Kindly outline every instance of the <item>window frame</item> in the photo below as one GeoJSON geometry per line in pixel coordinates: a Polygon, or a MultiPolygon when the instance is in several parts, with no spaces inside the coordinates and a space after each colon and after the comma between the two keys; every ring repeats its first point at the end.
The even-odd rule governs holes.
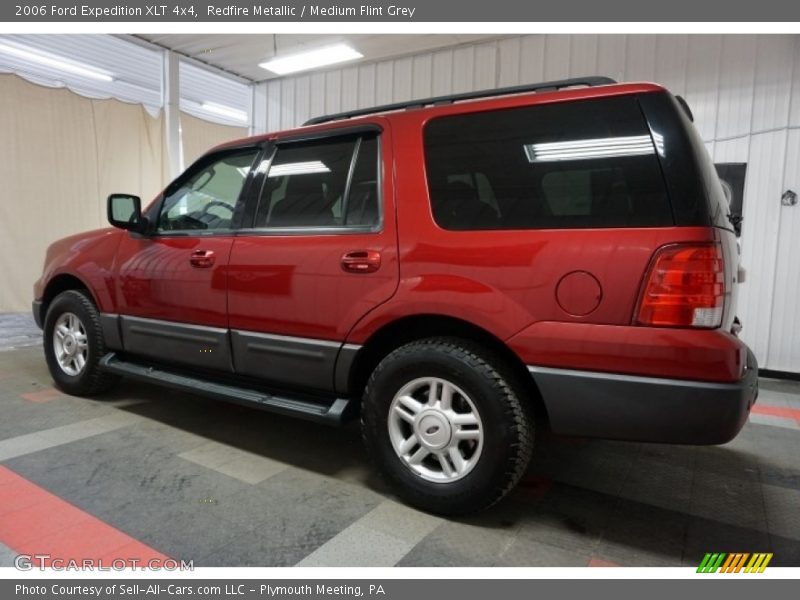
{"type": "Polygon", "coordinates": [[[257,167],[263,158],[265,150],[265,143],[256,143],[224,148],[220,150],[207,153],[200,157],[165,187],[146,215],[149,221],[147,237],[206,237],[234,235],[241,227],[246,203],[252,191],[252,187],[257,175],[257,167]],[[200,229],[194,230],[164,231],[158,230],[158,225],[163,206],[170,193],[179,187],[186,181],[211,164],[219,162],[229,156],[240,154],[248,151],[255,151],[254,157],[234,206],[234,211],[230,227],[224,229],[204,230],[200,229]]]}
{"type": "Polygon", "coordinates": [[[318,132],[292,134],[272,141],[261,158],[268,161],[268,166],[264,169],[256,168],[256,179],[253,183],[242,225],[236,232],[241,235],[266,236],[296,236],[382,233],[384,229],[383,152],[383,128],[375,123],[361,126],[344,127],[318,132]],[[347,208],[351,186],[363,139],[374,134],[376,141],[376,150],[377,222],[373,225],[354,225],[275,227],[266,226],[256,227],[255,223],[262,192],[277,152],[281,147],[304,142],[319,142],[334,141],[338,138],[356,137],[356,144],[348,170],[343,199],[343,211],[347,208]]]}

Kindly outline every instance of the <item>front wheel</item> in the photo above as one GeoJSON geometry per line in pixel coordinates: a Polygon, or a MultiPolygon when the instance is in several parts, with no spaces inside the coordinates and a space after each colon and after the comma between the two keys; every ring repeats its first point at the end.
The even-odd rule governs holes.
{"type": "Polygon", "coordinates": [[[386,478],[405,501],[424,510],[442,514],[459,515],[481,510],[500,500],[518,481],[525,471],[533,450],[533,426],[529,413],[522,404],[510,373],[501,359],[482,347],[467,341],[453,338],[431,338],[410,343],[395,350],[378,365],[368,382],[362,407],[362,431],[369,452],[386,478]]]}
{"type": "Polygon", "coordinates": [[[69,394],[81,396],[95,395],[109,389],[119,380],[118,376],[102,371],[99,364],[106,351],[99,314],[92,301],[81,291],[70,290],[62,293],[55,297],[48,308],[44,325],[44,351],[49,370],[58,388],[69,394]]]}

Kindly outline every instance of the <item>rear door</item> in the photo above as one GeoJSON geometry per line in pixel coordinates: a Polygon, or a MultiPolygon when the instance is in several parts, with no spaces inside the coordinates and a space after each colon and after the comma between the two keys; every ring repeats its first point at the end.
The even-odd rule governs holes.
{"type": "Polygon", "coordinates": [[[318,137],[279,140],[256,185],[260,188],[248,210],[251,226],[242,230],[234,242],[229,263],[228,307],[235,371],[277,384],[330,391],[334,388],[334,368],[337,360],[350,361],[357,349],[343,346],[348,332],[363,315],[392,296],[398,284],[397,239],[391,169],[393,152],[387,126],[322,134],[318,137]]]}

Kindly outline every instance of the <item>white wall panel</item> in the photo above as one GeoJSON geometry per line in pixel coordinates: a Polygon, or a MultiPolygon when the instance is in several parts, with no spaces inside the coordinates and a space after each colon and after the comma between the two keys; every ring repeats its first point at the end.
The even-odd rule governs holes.
{"type": "Polygon", "coordinates": [[[473,84],[474,78],[474,46],[467,46],[454,49],[453,55],[453,74],[452,93],[464,92],[476,89],[473,84]]]}
{"type": "Polygon", "coordinates": [[[563,79],[569,77],[570,70],[571,36],[561,35],[547,35],[545,39],[545,50],[544,79],[549,81],[563,79]]]}
{"type": "Polygon", "coordinates": [[[498,84],[501,88],[519,84],[521,61],[521,52],[522,38],[513,38],[502,40],[498,43],[498,66],[499,70],[498,79],[498,84]]]}
{"type": "Polygon", "coordinates": [[[281,110],[280,125],[281,129],[286,129],[292,127],[295,118],[297,113],[297,107],[295,104],[295,92],[296,80],[287,80],[282,82],[281,93],[281,110]],[[292,108],[287,109],[287,106],[292,108]]]}
{"type": "Polygon", "coordinates": [[[358,104],[359,108],[365,108],[375,106],[376,66],[372,63],[359,67],[359,81],[358,104]]]}
{"type": "Polygon", "coordinates": [[[788,126],[792,80],[794,39],[789,36],[759,36],[757,46],[752,126],[752,131],[763,131],[788,126]]]}
{"type": "Polygon", "coordinates": [[[475,48],[473,89],[489,89],[498,87],[497,82],[497,59],[498,53],[496,43],[479,45],[475,48]]]}
{"type": "Polygon", "coordinates": [[[597,74],[597,59],[598,35],[588,34],[579,36],[572,36],[570,52],[570,76],[574,77],[578,77],[597,74]]]}
{"type": "Polygon", "coordinates": [[[444,51],[438,52],[433,55],[433,78],[432,83],[434,96],[439,96],[452,93],[453,63],[453,53],[450,49],[444,51]]]}
{"type": "Polygon", "coordinates": [[[677,95],[686,95],[686,75],[688,59],[689,35],[658,35],[656,43],[656,58],[654,81],[665,86],[677,95]]]}
{"type": "Polygon", "coordinates": [[[625,70],[626,36],[620,35],[599,35],[598,45],[597,68],[597,74],[611,77],[619,81],[625,80],[625,70]]]}
{"type": "Polygon", "coordinates": [[[269,130],[276,130],[281,129],[281,94],[282,80],[273,80],[267,86],[267,124],[269,130]]]}
{"type": "MultiPolygon", "coordinates": [[[[311,117],[319,116],[325,113],[326,97],[325,90],[326,78],[325,73],[311,73],[310,80],[309,105],[310,103],[309,113],[311,117]]],[[[304,122],[298,119],[296,119],[296,125],[304,122]]]]}
{"type": "Polygon", "coordinates": [[[794,61],[792,91],[790,105],[790,126],[800,126],[800,36],[794,36],[794,61]]]}
{"type": "Polygon", "coordinates": [[[717,141],[714,145],[714,149],[711,155],[716,163],[748,163],[749,155],[750,136],[745,136],[727,140],[717,141]]]}
{"type": "Polygon", "coordinates": [[[632,35],[628,36],[626,48],[626,62],[624,79],[630,81],[655,81],[656,54],[656,47],[657,37],[652,35],[632,35]]]}
{"type": "Polygon", "coordinates": [[[325,82],[325,111],[328,113],[336,113],[341,112],[341,70],[334,70],[326,73],[325,82]]]}
{"type": "Polygon", "coordinates": [[[412,68],[412,98],[424,98],[433,96],[432,87],[433,57],[429,53],[425,55],[414,57],[412,68]]]}
{"type": "Polygon", "coordinates": [[[412,97],[412,73],[413,61],[411,57],[399,59],[394,61],[393,78],[393,100],[398,101],[410,100],[412,97]]]}
{"type": "Polygon", "coordinates": [[[311,80],[309,76],[303,76],[296,79],[295,92],[295,107],[296,113],[295,118],[297,123],[303,123],[311,117],[310,108],[311,80]]]}
{"type": "MultiPolygon", "coordinates": [[[[798,262],[800,249],[800,205],[782,206],[777,209],[779,222],[775,284],[772,309],[770,342],[767,363],[772,369],[784,371],[797,371],[800,364],[800,310],[798,310],[798,298],[800,298],[800,266],[798,262]]],[[[785,162],[786,166],[783,189],[791,189],[800,194],[800,130],[795,130],[789,132],[785,162]]],[[[773,197],[769,200],[777,205],[777,198],[773,197]]]]}
{"type": "Polygon", "coordinates": [[[546,79],[545,68],[544,66],[547,59],[545,42],[547,37],[543,35],[531,35],[521,38],[519,83],[542,81],[546,79]]]}
{"type": "Polygon", "coordinates": [[[685,97],[691,107],[695,117],[695,123],[704,139],[713,139],[715,134],[719,79],[719,69],[722,41],[721,36],[702,36],[689,36],[689,47],[688,54],[690,58],[687,64],[685,97]]]}
{"type": "Polygon", "coordinates": [[[723,38],[718,97],[718,109],[715,136],[717,139],[749,134],[751,125],[755,74],[755,64],[757,41],[756,36],[731,35],[723,38]]]}
{"type": "Polygon", "coordinates": [[[342,80],[341,97],[342,99],[341,110],[355,110],[358,106],[358,67],[350,67],[342,70],[342,80]]]}
{"type": "Polygon", "coordinates": [[[742,336],[752,348],[762,366],[768,365],[768,355],[773,292],[775,280],[775,266],[779,225],[780,202],[787,134],[786,130],[754,135],[751,139],[745,190],[743,232],[741,240],[743,266],[747,269],[747,279],[741,290],[739,298],[739,311],[744,327],[742,336]]]}
{"type": "Polygon", "coordinates": [[[789,332],[797,339],[796,321],[786,316],[792,305],[780,304],[779,298],[792,300],[798,297],[797,283],[782,270],[792,268],[788,262],[775,278],[777,255],[798,256],[800,250],[790,244],[800,241],[800,226],[796,216],[788,220],[779,209],[780,195],[789,184],[798,190],[798,151],[792,145],[799,135],[792,130],[787,153],[787,127],[800,127],[800,37],[783,35],[592,35],[526,35],[461,46],[296,78],[291,92],[280,87],[288,78],[266,83],[267,121],[268,130],[303,122],[310,116],[416,98],[592,74],[607,75],[621,81],[644,80],[659,82],[688,100],[707,149],[717,162],[748,162],[742,246],[743,260],[750,277],[742,287],[739,313],[745,325],[744,338],[753,345],[762,366],[800,372],[800,361],[787,347],[789,332]],[[286,99],[293,106],[278,106],[286,99]]]}
{"type": "Polygon", "coordinates": [[[392,61],[386,61],[377,64],[376,102],[378,105],[389,103],[395,100],[393,82],[393,76],[394,66],[392,61]]]}

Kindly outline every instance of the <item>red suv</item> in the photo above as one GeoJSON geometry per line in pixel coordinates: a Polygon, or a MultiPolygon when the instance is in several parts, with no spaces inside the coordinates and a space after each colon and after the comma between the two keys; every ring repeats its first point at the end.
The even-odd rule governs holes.
{"type": "Polygon", "coordinates": [[[561,434],[668,443],[720,444],[738,434],[757,395],[757,363],[736,334],[737,243],[725,195],[684,101],[654,84],[618,84],[606,78],[593,77],[408,102],[314,119],[301,128],[225,144],[204,155],[142,211],[138,196],[112,194],[108,201],[110,228],[65,238],[49,247],[43,276],[35,285],[34,315],[45,331],[45,355],[55,383],[68,394],[96,395],[126,376],[320,422],[339,423],[359,413],[368,452],[405,501],[432,512],[458,514],[482,509],[501,499],[521,477],[533,451],[534,426],[561,434]]]}

